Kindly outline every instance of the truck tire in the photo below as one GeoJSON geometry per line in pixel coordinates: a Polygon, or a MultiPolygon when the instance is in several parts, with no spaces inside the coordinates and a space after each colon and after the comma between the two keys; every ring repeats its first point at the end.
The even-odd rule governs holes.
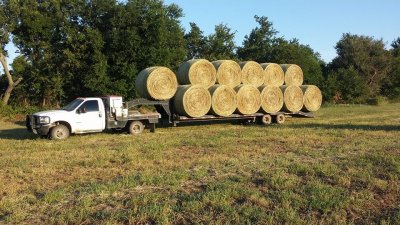
{"type": "Polygon", "coordinates": [[[272,123],[272,119],[271,115],[267,114],[265,116],[264,114],[261,118],[261,123],[264,125],[268,125],[272,123]]]}
{"type": "Polygon", "coordinates": [[[144,128],[144,124],[140,121],[132,121],[129,126],[128,129],[128,133],[129,133],[133,135],[137,135],[143,132],[144,128]]]}
{"type": "Polygon", "coordinates": [[[50,138],[53,140],[62,140],[66,139],[70,136],[70,132],[68,128],[64,125],[60,124],[51,129],[50,134],[50,138]]]}
{"type": "Polygon", "coordinates": [[[278,124],[283,124],[285,122],[286,116],[284,114],[280,113],[276,115],[275,118],[275,122],[278,124]]]}

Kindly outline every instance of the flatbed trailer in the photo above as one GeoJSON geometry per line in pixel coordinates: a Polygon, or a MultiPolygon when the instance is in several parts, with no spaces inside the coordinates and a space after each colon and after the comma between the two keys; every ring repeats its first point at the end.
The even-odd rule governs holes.
{"type": "MultiPolygon", "coordinates": [[[[160,115],[160,121],[164,123],[171,124],[172,126],[176,126],[180,123],[197,122],[223,121],[228,120],[232,121],[236,120],[242,123],[258,123],[268,125],[272,123],[283,124],[285,121],[286,117],[294,117],[313,118],[314,114],[310,112],[304,112],[300,111],[295,113],[282,112],[272,113],[257,113],[244,115],[240,114],[234,114],[225,117],[221,116],[211,115],[205,115],[201,117],[197,117],[193,118],[177,114],[173,107],[172,101],[156,101],[140,98],[139,99],[135,99],[125,103],[125,107],[129,109],[133,107],[146,106],[154,106],[156,110],[160,115]]],[[[155,131],[155,123],[150,124],[151,131],[155,131]]]]}

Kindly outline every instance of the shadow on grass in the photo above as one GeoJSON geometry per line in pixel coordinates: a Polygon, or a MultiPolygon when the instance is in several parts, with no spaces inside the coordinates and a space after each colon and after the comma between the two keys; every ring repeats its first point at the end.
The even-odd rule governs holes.
{"type": "Polygon", "coordinates": [[[19,140],[23,140],[30,139],[30,140],[38,138],[38,135],[34,135],[34,134],[29,132],[26,128],[16,128],[12,129],[0,130],[0,139],[6,139],[19,140]]]}
{"type": "Polygon", "coordinates": [[[376,131],[400,131],[400,125],[370,125],[350,124],[323,124],[311,123],[309,124],[299,124],[287,125],[288,127],[297,128],[312,128],[333,129],[345,129],[355,130],[376,131]]]}

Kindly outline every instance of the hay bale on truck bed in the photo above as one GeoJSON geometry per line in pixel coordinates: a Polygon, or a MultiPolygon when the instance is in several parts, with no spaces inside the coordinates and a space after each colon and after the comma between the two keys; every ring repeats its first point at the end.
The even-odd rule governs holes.
{"type": "Polygon", "coordinates": [[[207,60],[203,59],[193,59],[195,60],[190,60],[183,63],[180,66],[177,73],[177,77],[179,84],[184,85],[189,84],[196,85],[200,85],[208,88],[215,84],[216,80],[216,70],[213,64],[207,60]]]}
{"type": "Polygon", "coordinates": [[[173,104],[176,112],[182,115],[190,117],[199,117],[203,116],[210,111],[211,105],[211,95],[208,90],[204,87],[200,85],[179,85],[176,94],[173,100],[173,104]]]}
{"type": "Polygon", "coordinates": [[[219,84],[223,85],[227,85],[232,88],[233,88],[240,84],[241,82],[242,73],[241,68],[239,64],[232,60],[219,60],[217,61],[213,61],[212,63],[217,71],[216,78],[216,82],[219,84]]]}
{"type": "Polygon", "coordinates": [[[255,113],[260,109],[261,105],[261,96],[259,91],[255,86],[251,85],[240,85],[234,88],[237,94],[237,112],[243,114],[251,114],[255,113]]]}
{"type": "Polygon", "coordinates": [[[264,82],[263,77],[263,69],[259,63],[252,61],[247,61],[243,62],[240,62],[240,66],[242,70],[242,84],[248,84],[253,85],[257,87],[261,86],[264,82]]]}
{"type": "Polygon", "coordinates": [[[283,93],[284,97],[284,101],[283,110],[287,112],[294,112],[292,113],[298,112],[302,109],[303,105],[303,93],[300,87],[298,86],[293,85],[287,86],[288,85],[284,85],[280,87],[283,93]]]}
{"type": "Polygon", "coordinates": [[[212,100],[211,101],[211,107],[210,114],[212,114],[220,116],[228,116],[232,114],[236,110],[237,104],[236,93],[234,89],[226,85],[214,85],[209,88],[212,100]]]}
{"type": "Polygon", "coordinates": [[[169,68],[163,67],[151,67],[143,70],[139,73],[135,83],[137,91],[141,97],[149,99],[160,100],[168,100],[174,96],[178,86],[178,82],[176,76],[169,68]]]}
{"type": "Polygon", "coordinates": [[[308,112],[314,112],[320,109],[322,102],[322,95],[320,90],[317,86],[313,85],[303,85],[299,87],[302,89],[304,97],[303,98],[303,102],[304,106],[303,106],[302,110],[308,112]]]}
{"type": "Polygon", "coordinates": [[[293,64],[283,64],[279,65],[281,66],[285,74],[285,85],[294,85],[298,86],[302,85],[303,81],[304,78],[302,69],[297,65],[293,64]]]}
{"type": "Polygon", "coordinates": [[[269,86],[274,86],[278,87],[284,84],[285,78],[283,69],[278,64],[274,63],[263,63],[261,65],[264,71],[263,73],[264,85],[269,86]]]}
{"type": "Polygon", "coordinates": [[[263,85],[258,88],[260,90],[261,94],[261,111],[265,113],[274,113],[279,112],[282,108],[284,103],[282,90],[278,87],[274,86],[267,86],[263,85]]]}

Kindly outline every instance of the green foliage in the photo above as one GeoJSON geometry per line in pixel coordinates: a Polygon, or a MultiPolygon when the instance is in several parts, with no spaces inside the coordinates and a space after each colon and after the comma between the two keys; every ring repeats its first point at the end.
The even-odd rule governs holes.
{"type": "Polygon", "coordinates": [[[186,59],[188,60],[196,58],[203,58],[204,53],[206,46],[206,37],[204,37],[203,33],[197,25],[193,22],[191,22],[190,25],[191,29],[188,33],[184,35],[184,37],[186,45],[187,54],[186,59]]]}
{"type": "Polygon", "coordinates": [[[297,64],[303,69],[304,75],[304,83],[321,86],[323,82],[322,67],[323,62],[320,58],[319,54],[313,51],[310,46],[301,44],[296,39],[288,41],[281,37],[277,37],[278,32],[273,27],[272,22],[268,21],[268,17],[261,17],[255,16],[256,22],[260,25],[252,30],[249,35],[246,35],[243,42],[243,46],[238,48],[238,56],[243,60],[254,60],[261,63],[266,62],[272,62],[280,64],[297,64]]]}
{"type": "Polygon", "coordinates": [[[30,104],[58,104],[79,96],[85,96],[117,94],[130,98],[135,96],[135,78],[139,71],[149,66],[160,65],[176,68],[185,56],[185,45],[183,37],[183,30],[178,20],[182,15],[182,10],[175,4],[165,5],[159,0],[133,0],[121,3],[114,0],[85,2],[86,1],[47,1],[43,2],[31,1],[18,2],[18,22],[15,22],[15,29],[13,33],[15,43],[21,51],[29,65],[24,73],[28,81],[22,90],[32,95],[23,96],[28,98],[30,104]]]}
{"type": "Polygon", "coordinates": [[[392,57],[391,66],[392,66],[388,76],[385,79],[382,86],[381,91],[382,94],[393,100],[400,100],[400,38],[397,38],[396,40],[392,42],[391,46],[392,48],[390,51],[392,57]]]}
{"type": "Polygon", "coordinates": [[[348,87],[350,89],[343,89],[341,94],[348,97],[353,96],[352,98],[357,98],[361,96],[357,96],[361,91],[364,95],[364,99],[376,96],[380,93],[380,89],[384,79],[388,76],[390,69],[390,62],[391,60],[389,52],[385,48],[385,44],[382,39],[376,40],[371,37],[365,36],[353,35],[348,33],[343,35],[341,40],[335,46],[338,56],[331,62],[329,66],[332,71],[346,71],[351,68],[356,71],[359,77],[353,78],[356,80],[348,80],[354,82],[362,82],[362,84],[352,83],[354,88],[348,87]],[[362,87],[364,90],[354,90],[362,87]]]}
{"type": "Polygon", "coordinates": [[[333,72],[328,75],[327,84],[330,85],[326,87],[328,91],[327,91],[333,99],[329,99],[337,103],[349,102],[352,103],[361,103],[366,101],[366,84],[363,78],[354,67],[347,68],[341,68],[333,72]]]}
{"type": "Polygon", "coordinates": [[[367,103],[371,105],[377,105],[375,106],[385,105],[389,103],[387,98],[383,96],[378,96],[374,98],[368,99],[367,103]]]}
{"type": "Polygon", "coordinates": [[[213,33],[206,37],[203,34],[199,27],[194,23],[190,23],[191,28],[189,32],[183,36],[186,44],[187,54],[186,58],[187,60],[195,58],[205,58],[211,61],[225,59],[237,59],[235,52],[237,48],[234,41],[235,35],[227,25],[223,24],[216,25],[213,33]]]}
{"type": "Polygon", "coordinates": [[[282,38],[278,38],[275,45],[273,46],[271,54],[268,59],[269,62],[275,62],[281,64],[286,64],[286,63],[299,65],[302,69],[304,74],[304,84],[313,84],[319,86],[323,83],[322,66],[323,62],[320,58],[320,55],[312,50],[310,46],[301,44],[296,39],[289,41],[287,41],[282,38]]]}
{"type": "Polygon", "coordinates": [[[269,21],[267,17],[262,16],[262,17],[256,16],[254,17],[259,26],[255,28],[250,32],[250,34],[245,36],[245,38],[243,42],[243,46],[238,48],[238,57],[243,60],[253,60],[259,62],[268,62],[271,55],[273,46],[276,40],[276,34],[278,33],[273,27],[273,23],[269,21]]]}
{"type": "Polygon", "coordinates": [[[22,107],[16,106],[4,105],[0,103],[0,121],[4,118],[12,120],[18,119],[20,120],[25,118],[22,118],[26,115],[32,114],[39,111],[43,110],[44,109],[36,106],[32,106],[26,107],[27,106],[22,107]]]}
{"type": "Polygon", "coordinates": [[[236,46],[234,42],[235,32],[232,32],[231,29],[224,24],[220,24],[215,26],[215,32],[207,37],[206,42],[204,57],[211,61],[223,59],[234,59],[236,58],[235,54],[236,46]]]}

